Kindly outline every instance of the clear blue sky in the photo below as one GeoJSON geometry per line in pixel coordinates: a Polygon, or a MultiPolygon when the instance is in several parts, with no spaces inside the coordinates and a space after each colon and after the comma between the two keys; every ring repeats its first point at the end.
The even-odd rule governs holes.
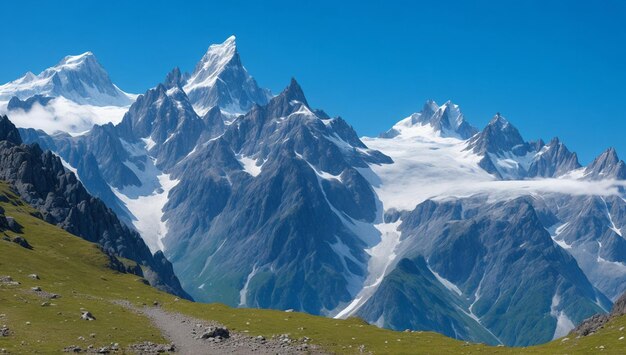
{"type": "Polygon", "coordinates": [[[521,0],[495,1],[239,1],[20,1],[0,2],[2,34],[0,61],[0,83],[13,80],[29,70],[37,73],[69,54],[93,51],[118,86],[129,92],[142,93],[159,82],[173,66],[190,71],[209,45],[235,34],[244,64],[261,85],[277,93],[294,77],[299,81],[312,105],[345,118],[362,135],[374,135],[389,128],[394,122],[420,109],[425,100],[431,98],[441,103],[449,99],[459,104],[470,122],[481,129],[498,110],[518,127],[526,139],[559,137],[587,163],[608,146],[614,146],[626,159],[626,113],[626,0],[577,1],[521,0]]]}

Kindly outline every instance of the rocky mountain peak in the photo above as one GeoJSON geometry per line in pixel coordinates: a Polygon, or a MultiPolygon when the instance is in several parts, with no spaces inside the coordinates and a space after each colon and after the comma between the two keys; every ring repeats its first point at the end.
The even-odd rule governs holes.
{"type": "Polygon", "coordinates": [[[179,68],[175,67],[172,71],[168,73],[166,77],[164,82],[164,86],[169,89],[169,88],[182,87],[183,83],[183,76],[179,68]]]}
{"type": "Polygon", "coordinates": [[[4,116],[0,116],[0,141],[8,141],[14,144],[18,145],[22,143],[21,137],[18,130],[13,123],[9,120],[6,115],[4,116]]]}
{"type": "Polygon", "coordinates": [[[231,36],[227,40],[220,44],[214,44],[210,45],[207,51],[202,58],[197,64],[193,73],[191,82],[201,82],[209,79],[214,80],[229,65],[241,66],[241,64],[237,50],[235,36],[231,36]]]}
{"type": "MultiPolygon", "coordinates": [[[[487,153],[491,153],[495,154],[510,151],[517,147],[523,146],[526,144],[518,130],[498,112],[487,125],[484,130],[472,138],[468,145],[468,149],[472,149],[475,153],[483,155],[487,153]]],[[[526,151],[524,149],[516,151],[517,155],[521,155],[526,151]]]]}
{"type": "Polygon", "coordinates": [[[478,131],[466,122],[459,106],[449,101],[440,106],[434,100],[427,100],[423,106],[422,110],[411,115],[398,123],[390,130],[380,135],[383,137],[392,138],[404,131],[411,128],[425,125],[430,125],[439,134],[444,137],[454,137],[464,139],[470,138],[478,131]]]}
{"type": "Polygon", "coordinates": [[[107,72],[100,64],[92,52],[86,52],[79,55],[66,56],[56,65],[45,70],[36,76],[29,72],[23,77],[4,85],[0,86],[0,100],[8,100],[15,96],[23,100],[35,95],[41,95],[55,97],[61,96],[79,104],[86,104],[96,106],[126,106],[132,102],[132,98],[113,84],[107,72]]]}
{"type": "Polygon", "coordinates": [[[303,91],[301,87],[298,83],[295,78],[292,78],[289,85],[281,94],[290,102],[297,101],[303,104],[308,107],[309,106],[303,91]]]}
{"type": "Polygon", "coordinates": [[[211,107],[219,106],[225,113],[240,114],[247,112],[254,104],[266,104],[271,96],[269,91],[259,88],[256,82],[243,66],[236,45],[235,36],[230,36],[224,43],[211,45],[197,65],[194,71],[185,83],[184,89],[198,114],[203,116],[211,107]]]}
{"type": "Polygon", "coordinates": [[[586,167],[585,172],[585,176],[592,179],[612,178],[617,179],[626,179],[626,165],[624,161],[620,160],[615,149],[611,147],[595,158],[593,162],[586,167]]]}

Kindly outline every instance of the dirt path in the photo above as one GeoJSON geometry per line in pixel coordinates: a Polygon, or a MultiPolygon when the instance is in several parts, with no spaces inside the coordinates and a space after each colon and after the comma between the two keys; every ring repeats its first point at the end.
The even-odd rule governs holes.
{"type": "Polygon", "coordinates": [[[174,344],[177,353],[184,354],[304,354],[323,354],[315,346],[284,336],[268,339],[253,337],[240,333],[230,332],[230,338],[218,340],[214,338],[202,339],[201,336],[208,327],[223,327],[215,322],[200,320],[177,313],[168,312],[158,307],[149,307],[137,308],[126,302],[118,302],[123,306],[146,316],[152,321],[155,326],[161,330],[164,337],[174,344]]]}

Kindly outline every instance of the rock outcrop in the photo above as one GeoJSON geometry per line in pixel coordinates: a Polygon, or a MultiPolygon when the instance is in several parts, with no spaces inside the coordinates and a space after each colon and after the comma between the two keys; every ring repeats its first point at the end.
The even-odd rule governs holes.
{"type": "Polygon", "coordinates": [[[135,261],[143,271],[140,275],[147,278],[150,284],[162,290],[184,298],[191,298],[182,288],[172,269],[171,265],[163,256],[153,256],[148,248],[137,232],[124,225],[113,212],[99,199],[90,195],[73,173],[65,170],[60,158],[49,151],[44,152],[37,144],[23,145],[18,131],[6,116],[1,116],[0,121],[0,179],[8,182],[22,199],[40,212],[46,222],[56,225],[77,236],[100,245],[105,253],[126,258],[135,261]]]}
{"type": "Polygon", "coordinates": [[[604,325],[614,318],[621,316],[626,315],[626,293],[624,293],[614,304],[612,309],[610,313],[606,314],[597,314],[585,320],[574,329],[572,331],[570,334],[575,334],[579,336],[586,336],[594,333],[600,329],[604,327],[604,325]]]}

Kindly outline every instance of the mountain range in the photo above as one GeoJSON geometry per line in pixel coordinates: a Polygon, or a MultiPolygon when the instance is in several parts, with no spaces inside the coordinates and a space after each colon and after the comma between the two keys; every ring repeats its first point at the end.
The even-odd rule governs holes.
{"type": "Polygon", "coordinates": [[[150,266],[156,259],[173,266],[173,274],[162,277],[183,288],[169,290],[202,302],[220,302],[233,306],[293,310],[340,318],[358,316],[383,328],[429,330],[476,342],[522,346],[541,343],[563,336],[590,315],[610,310],[612,303],[626,290],[626,242],[621,231],[626,222],[626,166],[610,148],[585,167],[559,139],[526,141],[512,123],[498,112],[482,131],[470,125],[457,104],[427,101],[423,108],[376,137],[362,137],[341,117],[332,117],[310,105],[300,85],[293,79],[277,96],[260,87],[242,65],[234,36],[210,47],[190,75],[175,67],[161,82],[141,95],[126,94],[114,85],[91,53],[69,57],[37,76],[30,74],[0,87],[0,107],[19,128],[19,135],[6,119],[6,164],[14,168],[2,178],[15,183],[22,198],[42,211],[52,222],[109,248],[108,237],[119,235],[123,243],[132,240],[142,256],[126,253],[120,245],[110,252],[150,266]],[[49,165],[69,207],[53,209],[55,201],[33,191],[27,178],[14,178],[16,149],[49,165]],[[104,213],[119,231],[92,235],[67,221],[84,200],[97,201],[92,217],[97,221],[104,213]],[[68,194],[68,184],[79,190],[68,194]]]}

